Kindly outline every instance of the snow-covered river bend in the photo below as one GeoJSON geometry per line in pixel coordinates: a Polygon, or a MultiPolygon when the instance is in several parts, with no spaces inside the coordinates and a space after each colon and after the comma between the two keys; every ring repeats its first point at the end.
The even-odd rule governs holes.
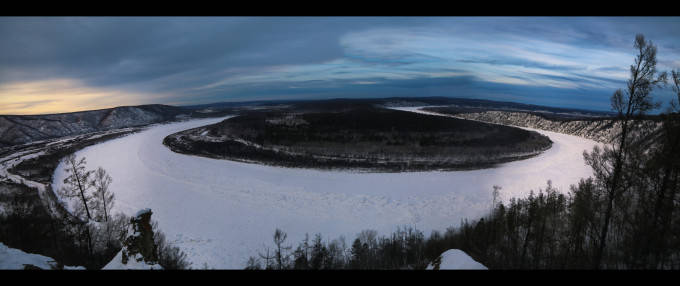
{"type": "MultiPolygon", "coordinates": [[[[462,218],[476,219],[490,210],[492,186],[502,186],[501,199],[528,195],[529,191],[544,188],[548,179],[564,192],[580,178],[590,176],[593,171],[583,162],[582,153],[599,143],[574,136],[535,130],[550,137],[554,143],[551,149],[533,158],[504,164],[492,169],[448,172],[366,173],[347,171],[328,171],[275,167],[198,157],[174,153],[162,144],[163,137],[176,132],[218,122],[225,118],[196,120],[153,126],[141,132],[88,147],[76,153],[78,157],[86,156],[89,170],[101,166],[114,178],[110,188],[116,195],[114,210],[131,215],[141,208],[152,208],[153,216],[169,239],[184,250],[195,268],[243,268],[249,256],[254,256],[266,246],[271,246],[275,227],[288,233],[288,243],[295,247],[306,234],[321,233],[324,237],[333,239],[345,235],[348,247],[357,233],[364,229],[375,229],[382,235],[388,234],[399,226],[415,226],[427,235],[433,230],[444,230],[451,226],[458,226],[462,218]]],[[[65,176],[62,165],[54,174],[53,190],[59,189],[65,176]]]]}

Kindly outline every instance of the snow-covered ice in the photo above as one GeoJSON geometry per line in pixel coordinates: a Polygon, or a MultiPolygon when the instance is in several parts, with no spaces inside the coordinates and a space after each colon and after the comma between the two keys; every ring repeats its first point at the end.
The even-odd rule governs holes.
{"type": "MultiPolygon", "coordinates": [[[[501,198],[527,196],[532,189],[545,188],[547,179],[564,192],[581,178],[592,175],[592,170],[583,162],[582,151],[592,149],[596,142],[570,135],[541,131],[554,142],[552,148],[533,158],[507,163],[491,169],[448,172],[371,173],[347,171],[330,171],[277,167],[192,156],[175,153],[162,145],[163,137],[173,133],[218,122],[225,118],[194,120],[154,126],[141,132],[88,147],[76,153],[77,157],[86,156],[89,170],[101,165],[114,178],[110,188],[116,195],[114,210],[132,215],[141,208],[153,208],[152,220],[156,220],[169,239],[184,250],[195,268],[244,268],[249,256],[255,256],[265,246],[271,246],[274,229],[279,228],[288,233],[288,243],[294,246],[307,234],[321,233],[326,238],[346,237],[348,246],[360,230],[373,229],[386,236],[400,226],[414,226],[428,234],[433,230],[443,230],[451,226],[458,226],[463,218],[473,219],[484,215],[491,207],[493,185],[502,186],[501,198]]],[[[54,174],[53,189],[58,191],[66,174],[61,165],[54,174]]]]}
{"type": "MultiPolygon", "coordinates": [[[[488,268],[476,261],[464,252],[464,251],[457,249],[449,249],[440,255],[440,259],[439,264],[437,270],[487,270],[488,268]]],[[[427,266],[426,270],[433,270],[435,267],[434,263],[432,263],[427,266]]]]}

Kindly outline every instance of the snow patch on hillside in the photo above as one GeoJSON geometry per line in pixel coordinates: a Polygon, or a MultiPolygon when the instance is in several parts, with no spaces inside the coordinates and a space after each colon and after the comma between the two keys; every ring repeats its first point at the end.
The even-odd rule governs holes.
{"type": "MultiPolygon", "coordinates": [[[[46,256],[24,252],[18,249],[8,247],[2,243],[0,243],[0,269],[9,270],[23,270],[27,264],[44,269],[53,269],[57,267],[57,264],[54,259],[46,256]]],[[[70,266],[64,266],[64,269],[69,270],[84,270],[85,268],[81,266],[74,267],[70,266]]]]}
{"type": "Polygon", "coordinates": [[[42,269],[52,269],[53,265],[56,265],[56,262],[52,258],[36,254],[27,253],[17,249],[7,247],[2,243],[0,243],[0,269],[14,269],[19,270],[24,269],[25,264],[29,264],[38,267],[42,269]]]}
{"type": "Polygon", "coordinates": [[[473,259],[463,251],[458,249],[449,249],[443,253],[434,261],[427,266],[426,270],[488,270],[488,268],[473,259]]]}
{"type": "Polygon", "coordinates": [[[117,255],[105,266],[101,270],[161,270],[163,269],[160,265],[156,264],[149,264],[144,262],[140,254],[136,254],[136,255],[129,258],[127,264],[122,264],[122,251],[119,251],[117,255]]]}

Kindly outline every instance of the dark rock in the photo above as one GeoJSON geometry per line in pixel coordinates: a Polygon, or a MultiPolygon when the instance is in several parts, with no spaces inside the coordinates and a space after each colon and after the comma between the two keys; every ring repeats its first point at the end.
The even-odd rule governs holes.
{"type": "Polygon", "coordinates": [[[43,270],[43,269],[34,265],[30,264],[24,264],[24,270],[43,270]]]}
{"type": "Polygon", "coordinates": [[[152,212],[149,208],[138,211],[137,215],[130,219],[130,226],[128,230],[128,237],[123,240],[122,259],[123,264],[127,264],[128,259],[132,258],[138,261],[143,261],[149,264],[153,264],[158,262],[157,249],[153,239],[154,235],[151,224],[151,218],[152,212]]]}

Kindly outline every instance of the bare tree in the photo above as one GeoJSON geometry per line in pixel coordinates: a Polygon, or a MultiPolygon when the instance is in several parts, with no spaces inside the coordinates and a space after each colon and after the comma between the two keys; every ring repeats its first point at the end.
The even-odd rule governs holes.
{"type": "Polygon", "coordinates": [[[86,164],[86,158],[84,157],[78,160],[74,154],[70,154],[65,158],[66,166],[65,170],[69,175],[63,180],[65,186],[60,189],[60,194],[65,197],[70,198],[76,198],[80,199],[81,207],[76,210],[76,215],[81,214],[81,211],[84,210],[89,221],[92,217],[89,206],[92,202],[93,198],[87,192],[91,186],[91,177],[93,172],[85,170],[86,164]]]}
{"type": "Polygon", "coordinates": [[[674,70],[671,72],[672,76],[673,84],[672,88],[674,92],[675,92],[677,97],[677,101],[673,100],[671,102],[671,112],[680,112],[680,70],[674,70]]]}
{"type": "Polygon", "coordinates": [[[259,257],[265,261],[265,270],[270,270],[272,265],[270,261],[275,259],[275,256],[271,255],[270,254],[270,248],[268,247],[265,248],[265,253],[258,253],[259,257]]]}
{"type": "Polygon", "coordinates": [[[91,185],[94,189],[93,197],[94,201],[93,209],[95,210],[95,216],[97,220],[107,222],[111,214],[110,212],[114,204],[114,200],[115,196],[108,189],[112,179],[102,167],[99,167],[94,173],[94,177],[92,181],[91,180],[91,185]]]}
{"type": "Polygon", "coordinates": [[[286,233],[277,228],[274,235],[273,239],[276,246],[275,257],[278,269],[281,270],[284,268],[287,263],[288,255],[284,254],[285,251],[289,251],[291,248],[291,246],[282,246],[287,237],[286,233]]]}
{"type": "Polygon", "coordinates": [[[250,256],[246,265],[245,270],[261,270],[262,268],[260,263],[258,259],[254,257],[250,256]]]}
{"type": "MultiPolygon", "coordinates": [[[[86,158],[84,157],[78,160],[74,154],[70,154],[65,158],[66,165],[65,170],[68,175],[63,181],[65,185],[59,191],[63,197],[72,198],[77,198],[80,200],[80,204],[76,204],[75,215],[81,217],[84,209],[86,216],[86,222],[92,219],[92,217],[89,206],[93,202],[93,197],[87,192],[91,186],[91,178],[93,171],[89,171],[85,169],[86,165],[86,158]]],[[[90,230],[90,225],[86,223],[82,226],[87,239],[88,252],[91,256],[93,253],[93,247],[92,236],[90,230]]]]}
{"type": "Polygon", "coordinates": [[[585,160],[594,168],[601,167],[613,169],[604,180],[605,192],[605,202],[606,208],[599,236],[598,245],[594,253],[593,268],[600,268],[603,252],[605,248],[615,199],[623,194],[626,189],[625,184],[622,184],[622,169],[628,153],[628,146],[631,140],[631,121],[644,115],[647,111],[658,108],[658,104],[653,103],[650,94],[652,89],[666,82],[666,73],[660,73],[657,77],[656,62],[656,48],[651,41],[646,41],[643,35],[637,34],[634,45],[637,52],[634,64],[630,66],[631,77],[627,82],[626,90],[619,89],[612,95],[611,100],[612,109],[618,113],[617,119],[621,124],[621,130],[616,143],[612,144],[612,148],[605,147],[603,153],[596,149],[590,154],[584,153],[585,160]],[[602,165],[603,158],[608,162],[602,165]]]}
{"type": "Polygon", "coordinates": [[[502,188],[501,186],[495,185],[493,186],[492,197],[492,210],[496,208],[498,203],[500,203],[500,191],[502,188]]]}

